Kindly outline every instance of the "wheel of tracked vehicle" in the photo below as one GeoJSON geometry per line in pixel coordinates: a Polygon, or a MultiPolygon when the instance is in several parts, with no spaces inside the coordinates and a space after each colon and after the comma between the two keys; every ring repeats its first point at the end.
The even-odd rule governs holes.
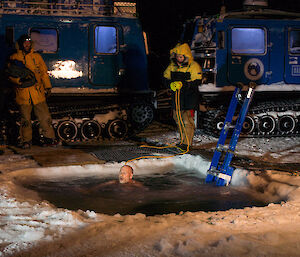
{"type": "Polygon", "coordinates": [[[59,123],[56,130],[57,134],[57,135],[62,141],[66,141],[66,142],[74,140],[77,136],[78,132],[77,124],[76,126],[75,122],[68,120],[66,120],[59,123]]]}
{"type": "Polygon", "coordinates": [[[280,117],[278,121],[278,130],[283,133],[287,134],[292,133],[296,126],[296,122],[295,118],[290,115],[285,115],[281,117],[280,117]]]}
{"type": "Polygon", "coordinates": [[[141,130],[145,128],[153,121],[154,115],[153,107],[149,104],[145,103],[139,103],[132,105],[130,108],[130,116],[134,129],[139,130],[141,130]]]}
{"type": "Polygon", "coordinates": [[[270,115],[264,115],[266,116],[262,116],[259,120],[258,128],[260,133],[265,134],[270,134],[275,130],[276,126],[276,121],[274,117],[270,115]]]}
{"type": "Polygon", "coordinates": [[[117,139],[123,139],[127,134],[128,130],[128,126],[126,121],[121,119],[110,120],[106,125],[106,130],[107,134],[110,138],[117,139]]]}
{"type": "Polygon", "coordinates": [[[81,135],[84,140],[90,140],[97,139],[101,136],[102,132],[101,126],[100,125],[97,121],[93,120],[87,120],[83,122],[80,128],[81,135]]]}
{"type": "Polygon", "coordinates": [[[226,113],[222,111],[218,110],[218,111],[211,112],[211,113],[208,117],[205,122],[205,128],[206,132],[216,137],[219,137],[221,131],[224,125],[224,124],[226,113]]]}
{"type": "Polygon", "coordinates": [[[253,117],[249,116],[246,116],[243,124],[242,131],[243,134],[248,134],[252,133],[255,128],[255,119],[254,121],[253,117]]]}

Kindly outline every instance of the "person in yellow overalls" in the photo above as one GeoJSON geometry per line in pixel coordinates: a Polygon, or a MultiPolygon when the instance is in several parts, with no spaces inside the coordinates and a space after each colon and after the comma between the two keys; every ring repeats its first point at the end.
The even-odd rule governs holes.
{"type": "Polygon", "coordinates": [[[34,52],[31,40],[28,35],[22,35],[18,40],[16,46],[17,52],[10,56],[9,65],[11,69],[16,69],[27,71],[26,77],[15,76],[10,73],[9,76],[10,81],[15,85],[16,97],[16,102],[19,107],[21,119],[20,130],[21,147],[25,149],[30,148],[32,143],[32,130],[31,117],[32,109],[39,122],[44,138],[43,143],[45,145],[53,145],[57,144],[54,131],[52,125],[52,120],[46,101],[45,91],[49,95],[51,92],[51,83],[47,71],[47,67],[43,59],[39,53],[34,52]]]}
{"type": "Polygon", "coordinates": [[[202,70],[199,64],[193,60],[191,50],[188,44],[184,43],[185,44],[178,44],[175,48],[171,49],[170,53],[170,57],[171,61],[169,65],[165,71],[163,75],[166,80],[172,91],[172,99],[173,117],[176,123],[178,128],[180,129],[180,124],[178,120],[175,108],[176,108],[175,101],[175,95],[176,89],[180,94],[180,107],[182,120],[185,128],[186,133],[181,134],[181,143],[177,145],[182,151],[186,151],[188,147],[192,145],[194,136],[195,126],[193,115],[198,102],[198,87],[201,83],[202,77],[202,70]]]}

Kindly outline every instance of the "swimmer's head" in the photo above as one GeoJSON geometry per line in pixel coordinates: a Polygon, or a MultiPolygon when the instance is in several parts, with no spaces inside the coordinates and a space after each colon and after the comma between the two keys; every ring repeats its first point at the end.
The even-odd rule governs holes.
{"type": "Polygon", "coordinates": [[[119,182],[122,184],[128,183],[128,182],[132,181],[133,175],[133,169],[132,167],[128,165],[125,165],[121,167],[119,174],[119,182]]]}

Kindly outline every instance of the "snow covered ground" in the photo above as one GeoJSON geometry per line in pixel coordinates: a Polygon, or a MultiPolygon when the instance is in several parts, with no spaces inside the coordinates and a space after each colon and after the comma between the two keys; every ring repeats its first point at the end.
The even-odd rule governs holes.
{"type": "MultiPolygon", "coordinates": [[[[256,207],[214,212],[183,212],[179,214],[158,215],[149,217],[139,213],[135,215],[118,215],[111,216],[91,211],[73,211],[56,207],[39,197],[37,193],[22,187],[20,182],[38,177],[49,179],[62,176],[66,178],[74,176],[97,176],[116,175],[124,163],[111,163],[92,165],[41,168],[32,160],[5,150],[5,154],[0,156],[0,256],[99,256],[240,256],[300,256],[300,178],[296,170],[287,172],[281,168],[291,164],[300,166],[300,138],[272,138],[270,139],[241,139],[237,147],[237,155],[256,161],[281,164],[280,170],[262,168],[254,170],[246,166],[235,171],[231,186],[246,185],[257,193],[258,198],[280,203],[272,203],[265,207],[256,207]]],[[[166,159],[148,159],[131,162],[136,174],[165,172],[167,166],[174,165],[193,168],[204,176],[210,162],[200,156],[185,155],[166,159]]],[[[211,151],[217,140],[199,132],[195,138],[195,147],[211,151]]],[[[171,132],[150,138],[158,142],[171,142],[176,138],[176,134],[171,132]]]]}

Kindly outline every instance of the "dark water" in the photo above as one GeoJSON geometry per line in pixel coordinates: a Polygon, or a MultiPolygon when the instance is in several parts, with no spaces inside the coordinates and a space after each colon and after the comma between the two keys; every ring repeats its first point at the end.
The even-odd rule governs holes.
{"type": "Polygon", "coordinates": [[[173,213],[178,213],[181,211],[210,211],[227,210],[233,208],[241,208],[253,206],[264,206],[267,204],[257,200],[248,192],[244,188],[226,187],[215,187],[210,185],[204,184],[204,179],[200,177],[196,172],[185,172],[171,171],[164,174],[151,174],[151,176],[135,177],[136,180],[143,183],[143,186],[139,187],[131,185],[115,183],[104,185],[102,184],[116,178],[105,178],[93,177],[66,179],[55,181],[48,181],[36,180],[24,185],[27,188],[37,191],[41,197],[58,207],[74,210],[92,210],[96,212],[112,215],[118,213],[123,215],[128,214],[143,213],[147,215],[151,215],[173,213]]]}

